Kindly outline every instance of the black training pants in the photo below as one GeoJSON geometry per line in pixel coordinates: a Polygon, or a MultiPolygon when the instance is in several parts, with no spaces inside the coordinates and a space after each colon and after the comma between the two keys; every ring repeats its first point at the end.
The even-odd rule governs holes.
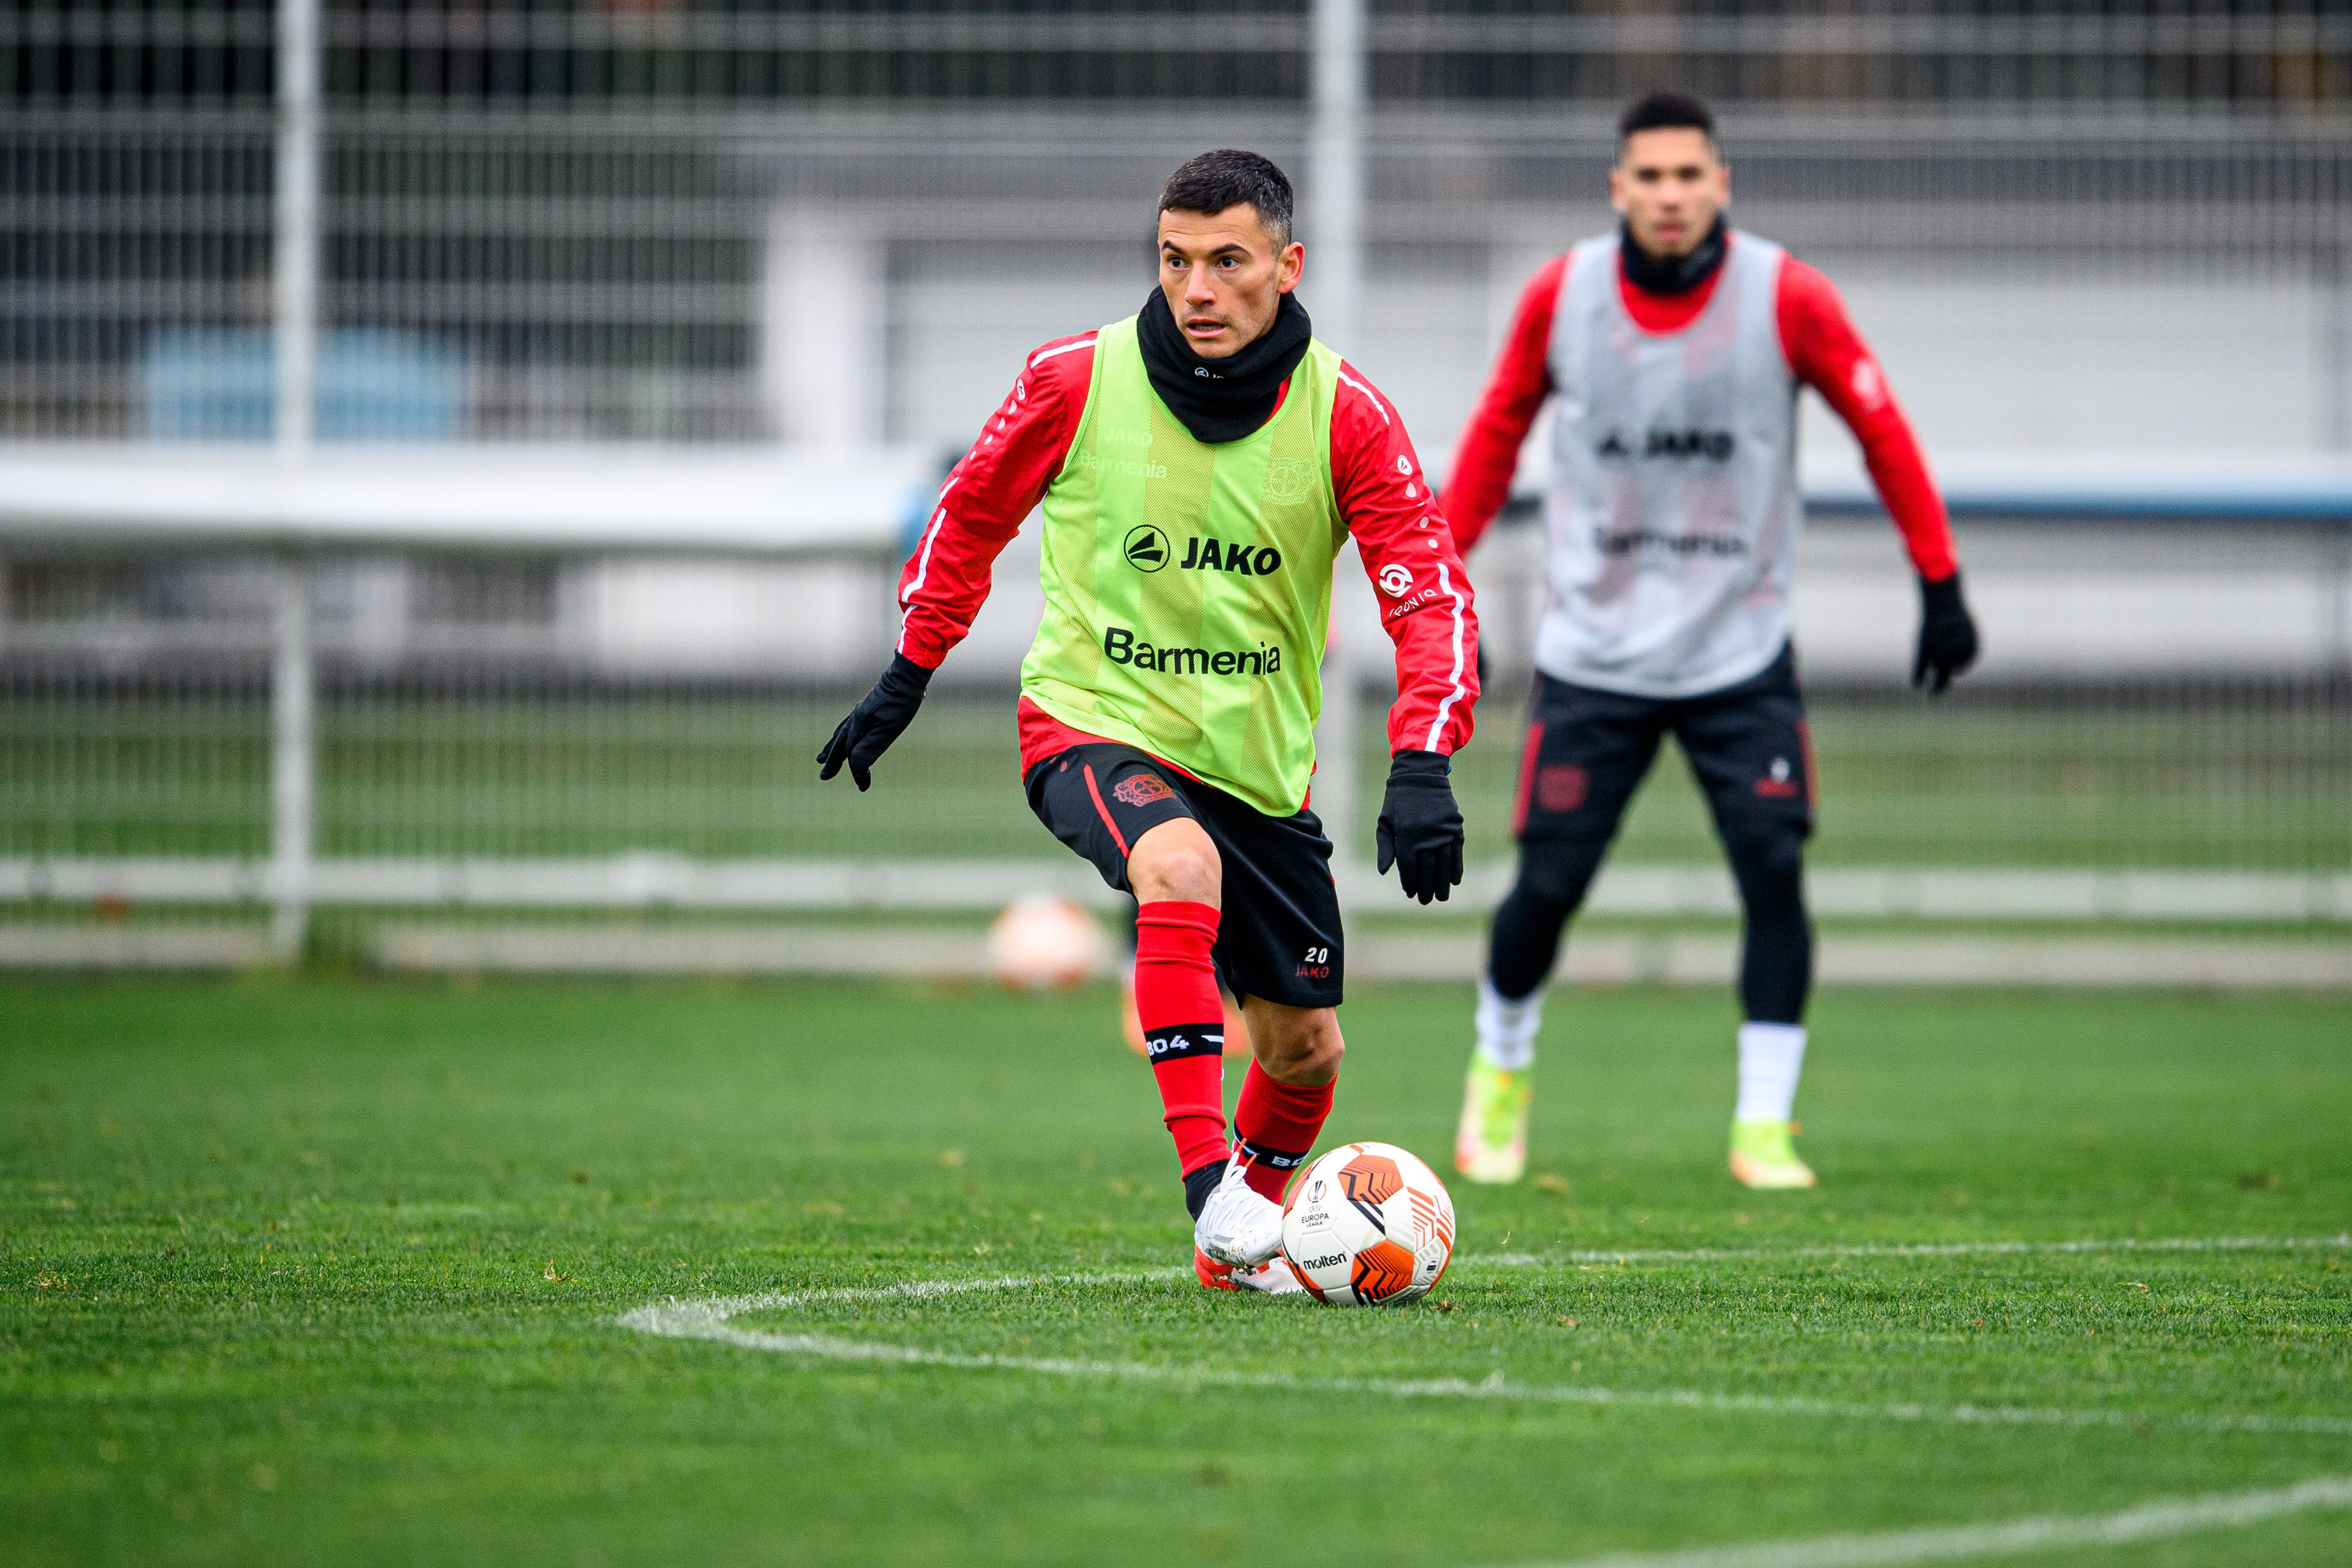
{"type": "Polygon", "coordinates": [[[1518,780],[1516,832],[1522,844],[1517,879],[1492,922],[1488,973],[1497,993],[1517,999],[1542,985],[1555,964],[1564,925],[1580,906],[1635,789],[1648,771],[1664,736],[1672,732],[1704,789],[1739,891],[1745,919],[1739,991],[1748,1021],[1800,1023],[1811,978],[1812,936],[1802,891],[1802,848],[1813,824],[1816,788],[1811,746],[1790,649],[1785,645],[1772,664],[1755,676],[1714,693],[1681,699],[1649,699],[1580,686],[1540,674],[1518,780]]]}

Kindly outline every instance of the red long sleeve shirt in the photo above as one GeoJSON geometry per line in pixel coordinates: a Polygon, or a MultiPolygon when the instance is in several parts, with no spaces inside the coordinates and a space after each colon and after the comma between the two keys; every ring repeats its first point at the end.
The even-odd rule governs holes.
{"type": "MultiPolygon", "coordinates": [[[[1876,487],[1918,573],[1930,581],[1948,578],[1958,570],[1948,519],[1918,444],[1876,361],[1853,325],[1835,288],[1822,272],[1790,256],[1778,277],[1776,311],[1782,350],[1796,378],[1819,392],[1855,434],[1876,487]]],[[[1441,504],[1461,550],[1469,551],[1506,501],[1523,443],[1552,385],[1548,357],[1567,258],[1564,255],[1545,264],[1528,282],[1486,389],[1459,444],[1441,504]]],[[[1703,284],[1680,295],[1657,295],[1640,289],[1620,273],[1621,297],[1636,325],[1645,332],[1663,334],[1682,330],[1705,308],[1722,273],[1720,269],[1703,284]]]]}
{"type": "MultiPolygon", "coordinates": [[[[1400,418],[1360,371],[1342,361],[1331,423],[1331,468],[1338,504],[1381,605],[1382,625],[1395,647],[1398,694],[1387,717],[1390,747],[1453,753],[1470,739],[1477,690],[1475,604],[1456,546],[1400,418]]],[[[972,447],[950,474],[916,550],[902,571],[898,599],[904,614],[898,651],[916,664],[935,669],[968,632],[989,591],[992,562],[1040,501],[1066,460],[1092,382],[1093,332],[1049,342],[1036,350],[972,447]]],[[[1086,738],[1024,700],[1020,718],[1023,769],[1086,738]]]]}

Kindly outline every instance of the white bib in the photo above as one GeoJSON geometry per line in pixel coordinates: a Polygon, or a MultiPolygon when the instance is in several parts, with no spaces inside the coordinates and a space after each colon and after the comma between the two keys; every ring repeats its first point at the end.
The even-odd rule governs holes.
{"type": "Polygon", "coordinates": [[[1579,244],[1563,277],[1549,355],[1555,392],[1551,478],[1547,497],[1549,597],[1535,646],[1537,666],[1555,678],[1603,690],[1662,698],[1691,696],[1738,683],[1769,665],[1790,635],[1790,591],[1803,515],[1796,472],[1795,377],[1784,356],[1776,312],[1781,247],[1736,230],[1709,302],[1684,330],[1657,336],[1638,329],[1621,298],[1616,235],[1579,244]]]}

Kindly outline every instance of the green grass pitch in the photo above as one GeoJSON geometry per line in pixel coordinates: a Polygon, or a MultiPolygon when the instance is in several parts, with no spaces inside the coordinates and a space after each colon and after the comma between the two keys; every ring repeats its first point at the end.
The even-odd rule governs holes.
{"type": "MultiPolygon", "coordinates": [[[[1721,995],[1652,990],[1559,996],[1550,1014],[1532,1183],[1507,1192],[1458,1187],[1460,1249],[1435,1307],[1351,1312],[1203,1291],[1178,1274],[1190,1245],[1148,1072],[1116,1043],[1108,992],[1041,999],[910,987],[13,980],[0,1006],[0,1554],[14,1563],[1219,1563],[1499,1564],[2069,1513],[2352,1473],[2352,1002],[2315,998],[1832,991],[1820,999],[1803,1110],[1819,1193],[1749,1195],[1721,1174],[1732,1012],[1721,995]],[[741,1314],[734,1328],[865,1350],[848,1358],[648,1335],[617,1320],[665,1299],[864,1290],[741,1314]],[[1982,1250],[1982,1243],[2270,1238],[2244,1248],[1982,1250]],[[877,1286],[1011,1278],[1031,1284],[877,1297],[877,1286]],[[988,1364],[889,1360],[910,1348],[988,1364]]],[[[1466,988],[1364,988],[1343,1013],[1352,1047],[1328,1138],[1391,1138],[1444,1164],[1466,1038],[1466,988]]],[[[2129,1548],[2010,1559],[2044,1563],[2352,1561],[2352,1513],[2322,1511],[2129,1548]]]]}

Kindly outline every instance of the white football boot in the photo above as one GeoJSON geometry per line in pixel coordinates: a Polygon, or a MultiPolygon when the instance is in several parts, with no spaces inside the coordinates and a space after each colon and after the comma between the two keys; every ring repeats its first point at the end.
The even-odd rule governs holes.
{"type": "Polygon", "coordinates": [[[1281,1296],[1308,1294],[1307,1286],[1286,1256],[1278,1253],[1256,1269],[1234,1268],[1230,1273],[1231,1288],[1281,1296]]]}
{"type": "Polygon", "coordinates": [[[1280,1206],[1248,1187],[1245,1179],[1251,1162],[1237,1149],[1229,1160],[1224,1175],[1206,1201],[1195,1224],[1196,1251],[1213,1262],[1253,1270],[1278,1255],[1281,1240],[1282,1213],[1280,1206]]]}

